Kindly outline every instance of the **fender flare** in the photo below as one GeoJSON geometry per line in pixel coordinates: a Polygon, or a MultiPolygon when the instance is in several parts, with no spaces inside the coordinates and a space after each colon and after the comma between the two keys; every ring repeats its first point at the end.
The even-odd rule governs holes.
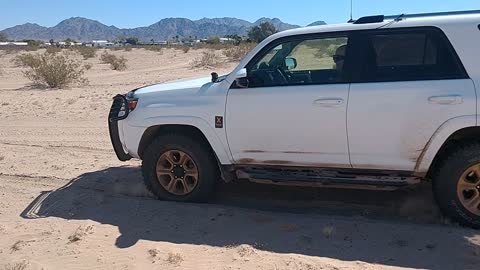
{"type": "Polygon", "coordinates": [[[166,116],[164,117],[160,116],[156,117],[147,118],[142,121],[142,126],[148,128],[153,126],[172,125],[178,125],[191,126],[196,128],[200,130],[203,134],[209,143],[216,155],[220,163],[224,165],[232,164],[233,159],[230,153],[226,140],[222,140],[211,125],[206,121],[203,118],[191,116],[166,116]]]}
{"type": "Polygon", "coordinates": [[[473,127],[477,126],[477,115],[467,115],[453,118],[446,121],[436,130],[420,155],[417,161],[414,171],[416,175],[424,177],[428,172],[437,154],[441,148],[450,136],[461,129],[473,127]]]}

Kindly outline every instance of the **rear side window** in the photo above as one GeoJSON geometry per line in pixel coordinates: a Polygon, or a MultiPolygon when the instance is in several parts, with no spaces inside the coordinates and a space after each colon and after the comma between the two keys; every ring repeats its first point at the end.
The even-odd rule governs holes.
{"type": "Polygon", "coordinates": [[[366,36],[364,40],[364,48],[365,52],[361,68],[361,81],[378,82],[389,81],[430,80],[453,79],[465,78],[466,74],[457,57],[453,49],[444,35],[440,31],[430,30],[398,31],[392,30],[379,33],[372,33],[366,36]]]}

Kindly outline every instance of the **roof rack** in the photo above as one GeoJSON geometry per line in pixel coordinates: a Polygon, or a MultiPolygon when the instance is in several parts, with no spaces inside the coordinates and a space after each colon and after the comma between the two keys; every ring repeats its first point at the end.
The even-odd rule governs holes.
{"type": "Polygon", "coordinates": [[[461,15],[480,14],[480,10],[469,10],[465,11],[461,11],[443,12],[429,13],[409,14],[391,15],[387,16],[379,15],[362,17],[357,20],[353,21],[351,21],[355,24],[377,23],[386,20],[398,19],[398,20],[406,18],[415,18],[428,17],[456,15],[461,15]]]}

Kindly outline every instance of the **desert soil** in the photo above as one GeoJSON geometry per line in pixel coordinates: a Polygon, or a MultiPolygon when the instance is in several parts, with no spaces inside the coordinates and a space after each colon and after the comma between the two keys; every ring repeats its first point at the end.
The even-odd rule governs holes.
{"type": "MultiPolygon", "coordinates": [[[[155,201],[143,186],[138,160],[125,163],[117,161],[110,144],[106,120],[112,96],[145,85],[183,78],[208,76],[211,70],[190,68],[190,63],[201,51],[164,50],[163,54],[142,49],[112,52],[128,59],[128,70],[120,72],[112,71],[97,58],[84,61],[93,66],[86,74],[90,84],[55,91],[31,85],[22,75],[22,69],[14,66],[10,61],[17,53],[0,53],[0,269],[120,269],[349,269],[480,269],[480,232],[452,224],[442,218],[434,204],[428,183],[412,189],[390,192],[286,188],[240,183],[221,186],[217,197],[208,204],[186,204],[155,201]]],[[[229,72],[236,63],[227,63],[215,69],[220,73],[229,72]]]]}

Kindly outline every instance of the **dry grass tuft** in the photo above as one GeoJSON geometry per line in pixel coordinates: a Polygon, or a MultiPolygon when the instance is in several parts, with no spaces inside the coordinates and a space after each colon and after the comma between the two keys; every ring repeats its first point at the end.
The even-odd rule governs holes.
{"type": "Polygon", "coordinates": [[[85,239],[86,236],[94,233],[94,226],[92,225],[90,225],[86,227],[82,226],[78,227],[76,231],[72,235],[68,237],[69,242],[72,243],[80,241],[85,239]]]}
{"type": "Polygon", "coordinates": [[[9,264],[4,267],[4,270],[22,270],[26,269],[29,263],[28,261],[21,261],[23,262],[16,263],[12,265],[13,264],[9,264]]]}
{"type": "Polygon", "coordinates": [[[255,248],[249,245],[244,244],[244,245],[237,246],[235,249],[237,253],[240,257],[244,257],[249,256],[256,254],[255,248]]]}
{"type": "Polygon", "coordinates": [[[111,54],[106,51],[100,57],[101,62],[105,64],[109,64],[112,70],[122,71],[126,69],[127,67],[126,62],[127,64],[127,59],[125,59],[122,55],[121,57],[117,57],[116,55],[111,54]]]}
{"type": "Polygon", "coordinates": [[[26,246],[27,243],[25,241],[21,240],[20,240],[16,242],[11,246],[11,250],[14,251],[18,251],[22,249],[22,248],[26,246]]]}
{"type": "Polygon", "coordinates": [[[167,258],[166,261],[167,262],[171,264],[177,265],[184,261],[184,259],[182,255],[178,253],[169,253],[167,258]]]}
{"type": "Polygon", "coordinates": [[[158,249],[149,249],[148,251],[149,255],[153,258],[157,258],[159,256],[160,252],[158,249]]]}

